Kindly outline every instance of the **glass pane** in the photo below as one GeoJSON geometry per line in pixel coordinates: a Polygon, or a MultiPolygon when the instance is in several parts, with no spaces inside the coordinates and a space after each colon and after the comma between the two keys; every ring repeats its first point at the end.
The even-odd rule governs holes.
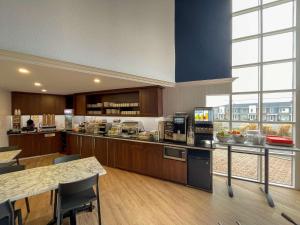
{"type": "Polygon", "coordinates": [[[239,11],[242,10],[253,7],[258,6],[258,0],[233,0],[232,3],[232,8],[233,12],[239,11]]]}
{"type": "Polygon", "coordinates": [[[259,54],[258,48],[259,44],[258,39],[252,39],[254,40],[249,40],[240,42],[236,42],[232,44],[232,61],[233,65],[241,65],[245,64],[256,63],[258,62],[259,54]]]}
{"type": "Polygon", "coordinates": [[[263,12],[263,33],[287,28],[293,27],[293,2],[288,2],[290,3],[283,4],[276,6],[264,9],[263,12]]]}
{"type": "Polygon", "coordinates": [[[259,30],[259,26],[258,21],[259,15],[258,11],[256,11],[254,12],[249,13],[245,14],[241,14],[243,15],[233,17],[232,26],[233,31],[232,36],[233,39],[248,36],[258,34],[259,30]]]}
{"type": "Polygon", "coordinates": [[[258,94],[249,94],[245,95],[233,95],[232,98],[232,108],[233,106],[232,113],[232,120],[235,121],[257,121],[258,119],[258,114],[259,110],[258,105],[258,94]]]}
{"type": "Polygon", "coordinates": [[[232,156],[232,170],[233,176],[241,177],[256,180],[258,180],[258,156],[254,155],[244,154],[233,153],[232,156]]]}
{"type": "Polygon", "coordinates": [[[291,122],[294,120],[293,111],[293,97],[291,92],[285,92],[281,93],[268,93],[263,95],[263,121],[272,122],[291,122]]]}
{"type": "Polygon", "coordinates": [[[263,4],[264,4],[268,3],[273,2],[278,0],[263,0],[263,4]]]}
{"type": "MultiPolygon", "coordinates": [[[[293,158],[290,156],[284,156],[270,155],[269,160],[270,158],[269,170],[270,176],[269,174],[270,183],[273,183],[292,186],[293,185],[292,178],[292,170],[293,166],[292,162],[293,158]]],[[[264,172],[262,178],[264,182],[264,172]]],[[[264,170],[264,165],[263,163],[262,169],[264,170]]]]}
{"type": "Polygon", "coordinates": [[[217,132],[225,131],[229,131],[229,123],[225,122],[214,122],[214,134],[216,135],[217,132]]]}
{"type": "Polygon", "coordinates": [[[259,89],[259,75],[258,77],[259,72],[259,68],[257,67],[250,67],[246,68],[232,69],[232,77],[237,78],[233,83],[232,86],[232,91],[235,92],[239,92],[258,91],[259,89]]]}
{"type": "Polygon", "coordinates": [[[242,134],[246,134],[248,130],[258,130],[258,124],[254,123],[238,123],[234,122],[236,123],[232,123],[232,128],[233,130],[237,130],[241,132],[242,134]]]}
{"type": "Polygon", "coordinates": [[[271,135],[287,137],[293,137],[293,125],[291,124],[263,124],[262,129],[263,134],[266,135],[271,135]]]}
{"type": "Polygon", "coordinates": [[[217,150],[213,151],[213,171],[218,173],[227,174],[227,159],[228,161],[227,155],[227,151],[225,150],[219,149],[215,149],[217,150]]]}
{"type": "Polygon", "coordinates": [[[294,57],[293,50],[293,34],[294,33],[291,32],[282,34],[277,35],[269,36],[263,38],[263,52],[264,50],[263,56],[263,60],[265,61],[269,61],[285,59],[292,58],[294,57]]]}
{"type": "Polygon", "coordinates": [[[206,106],[209,107],[214,107],[214,119],[215,121],[222,120],[229,120],[230,118],[230,109],[229,102],[230,100],[229,95],[218,95],[214,96],[206,96],[206,106]]]}
{"type": "Polygon", "coordinates": [[[293,65],[292,61],[287,63],[281,63],[277,64],[265,65],[263,67],[263,90],[278,90],[289,89],[293,89],[293,65]]]}

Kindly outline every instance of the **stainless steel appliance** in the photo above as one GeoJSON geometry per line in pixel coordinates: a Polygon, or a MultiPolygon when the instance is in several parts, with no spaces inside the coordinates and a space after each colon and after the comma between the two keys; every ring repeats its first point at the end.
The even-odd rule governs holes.
{"type": "Polygon", "coordinates": [[[163,157],[169,159],[181,161],[186,161],[187,155],[187,150],[186,148],[182,148],[169,146],[165,146],[164,148],[164,152],[163,157]]]}
{"type": "Polygon", "coordinates": [[[101,134],[107,134],[110,129],[112,128],[112,124],[110,123],[105,122],[101,123],[98,125],[100,135],[101,134]]]}
{"type": "Polygon", "coordinates": [[[139,132],[144,131],[143,125],[142,122],[138,121],[125,121],[123,122],[122,123],[122,128],[121,135],[124,137],[138,137],[139,132]]]}
{"type": "Polygon", "coordinates": [[[187,131],[188,115],[185,113],[175,113],[173,117],[173,141],[180,142],[186,142],[187,140],[187,131]]]}
{"type": "Polygon", "coordinates": [[[66,109],[64,110],[65,118],[65,130],[70,131],[72,131],[73,114],[73,109],[66,109]]]}
{"type": "Polygon", "coordinates": [[[164,121],[164,140],[169,141],[173,141],[173,135],[174,125],[173,120],[166,120],[168,121],[164,121]]]}
{"type": "Polygon", "coordinates": [[[198,107],[194,109],[194,129],[195,145],[198,146],[202,146],[204,141],[212,141],[213,139],[213,133],[214,129],[213,124],[213,108],[209,107],[198,107]]]}

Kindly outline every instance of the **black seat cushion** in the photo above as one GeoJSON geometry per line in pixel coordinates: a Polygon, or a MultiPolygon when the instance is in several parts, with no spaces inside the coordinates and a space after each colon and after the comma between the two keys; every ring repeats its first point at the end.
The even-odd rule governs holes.
{"type": "Polygon", "coordinates": [[[70,195],[66,195],[62,196],[61,203],[61,210],[62,214],[64,214],[71,210],[82,207],[83,206],[91,202],[92,201],[96,200],[96,195],[92,187],[90,189],[70,195]]]}

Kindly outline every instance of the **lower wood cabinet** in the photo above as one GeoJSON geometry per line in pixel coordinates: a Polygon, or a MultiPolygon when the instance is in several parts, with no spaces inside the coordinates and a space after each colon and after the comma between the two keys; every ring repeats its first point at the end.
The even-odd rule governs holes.
{"type": "Polygon", "coordinates": [[[40,133],[31,134],[9,135],[9,145],[12,146],[18,146],[22,151],[19,157],[21,158],[28,157],[43,155],[54,153],[58,152],[62,150],[62,146],[61,133],[59,132],[54,132],[56,133],[38,134],[40,133]]]}
{"type": "Polygon", "coordinates": [[[69,154],[81,154],[81,157],[86,157],[95,156],[102,165],[117,168],[142,174],[179,183],[186,184],[187,182],[187,163],[185,162],[163,158],[163,154],[164,146],[156,144],[138,142],[105,138],[87,136],[72,134],[67,134],[67,148],[69,154]]]}
{"type": "Polygon", "coordinates": [[[78,137],[80,138],[80,153],[82,158],[86,158],[89,157],[94,156],[94,139],[96,138],[89,136],[82,136],[78,137]]]}
{"type": "Polygon", "coordinates": [[[94,154],[95,156],[102,165],[108,165],[108,152],[107,143],[107,139],[99,138],[94,138],[94,154]]]}

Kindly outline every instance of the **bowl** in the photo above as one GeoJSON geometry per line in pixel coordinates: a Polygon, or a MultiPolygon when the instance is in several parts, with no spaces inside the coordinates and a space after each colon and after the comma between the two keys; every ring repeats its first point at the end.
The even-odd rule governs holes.
{"type": "Polygon", "coordinates": [[[231,141],[231,137],[229,136],[222,136],[218,135],[216,136],[219,142],[225,143],[229,141],[230,139],[231,141]]]}
{"type": "Polygon", "coordinates": [[[246,136],[244,135],[238,134],[240,135],[233,135],[233,138],[234,142],[242,144],[245,143],[246,139],[246,136]]]}

